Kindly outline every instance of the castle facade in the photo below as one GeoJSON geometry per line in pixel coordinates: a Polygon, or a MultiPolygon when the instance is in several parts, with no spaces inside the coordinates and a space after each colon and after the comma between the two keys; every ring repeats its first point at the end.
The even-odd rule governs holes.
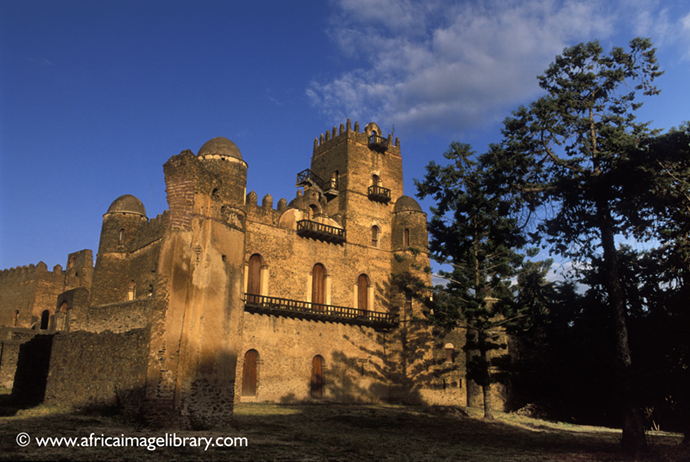
{"type": "Polygon", "coordinates": [[[415,292],[403,282],[415,279],[430,283],[426,214],[412,197],[404,195],[401,146],[372,122],[362,130],[349,122],[315,138],[310,167],[296,175],[297,196],[290,201],[264,196],[260,204],[255,192],[246,193],[247,163],[234,142],[224,138],[211,139],[195,154],[187,149],[163,164],[169,210],[150,220],[141,201],[128,194],[115,199],[104,215],[95,267],[90,249],[69,254],[66,269],[58,265],[49,272],[44,263],[1,271],[0,285],[0,383],[22,399],[77,405],[117,403],[153,422],[197,428],[228,423],[234,402],[271,401],[405,402],[466,405],[474,392],[465,379],[464,333],[436,330],[427,324],[415,292]]]}

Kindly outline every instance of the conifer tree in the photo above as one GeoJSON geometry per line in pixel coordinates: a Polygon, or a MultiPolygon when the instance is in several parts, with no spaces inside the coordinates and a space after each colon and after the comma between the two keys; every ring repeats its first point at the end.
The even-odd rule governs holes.
{"type": "Polygon", "coordinates": [[[492,384],[498,380],[497,374],[492,372],[492,361],[495,365],[501,358],[496,354],[507,347],[501,340],[504,330],[524,316],[529,304],[517,304],[510,280],[516,276],[523,263],[524,255],[517,251],[527,243],[525,235],[514,216],[519,207],[516,202],[491,190],[486,176],[492,156],[476,156],[469,145],[454,142],[443,156],[451,162],[445,167],[432,162],[427,167],[424,181],[416,182],[419,198],[431,196],[437,204],[431,210],[433,215],[429,223],[430,253],[435,260],[452,266],[450,271],[439,271],[440,275],[448,280],[448,284],[435,294],[429,317],[433,324],[448,327],[461,327],[467,329],[467,343],[465,348],[468,353],[467,376],[482,388],[485,418],[493,419],[490,396],[492,384]]]}
{"type": "Polygon", "coordinates": [[[630,151],[654,134],[645,123],[636,122],[635,112],[642,105],[635,100],[639,91],[648,96],[660,93],[652,83],[660,74],[651,40],[636,38],[631,41],[628,50],[616,47],[606,54],[598,42],[583,43],[564,50],[538,80],[546,95],[526,107],[521,107],[504,122],[504,150],[497,162],[501,162],[505,183],[531,201],[533,209],[543,205],[550,213],[539,227],[554,250],[565,258],[587,263],[600,254],[607,309],[613,322],[612,336],[615,344],[612,372],[622,415],[623,446],[626,451],[634,452],[646,446],[642,417],[634,405],[630,349],[626,324],[625,291],[621,281],[616,243],[617,236],[631,233],[643,237],[648,223],[640,220],[638,206],[626,192],[630,189],[623,187],[630,151]]]}

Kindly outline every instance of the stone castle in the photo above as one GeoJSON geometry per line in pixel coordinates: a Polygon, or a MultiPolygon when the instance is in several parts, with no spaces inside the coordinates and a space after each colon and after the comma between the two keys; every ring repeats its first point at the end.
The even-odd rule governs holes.
{"type": "Polygon", "coordinates": [[[247,164],[234,142],[224,138],[211,139],[195,154],[187,149],[163,164],[169,210],[150,220],[141,201],[128,194],[116,199],[104,215],[95,267],[91,249],[69,254],[65,270],[59,264],[49,271],[44,262],[0,272],[0,357],[0,384],[22,400],[81,405],[116,404],[155,423],[197,428],[228,423],[235,402],[270,401],[404,402],[466,405],[481,400],[476,385],[465,380],[464,332],[439,331],[427,325],[418,299],[401,280],[417,278],[430,283],[426,215],[414,199],[404,195],[400,143],[371,122],[362,130],[348,121],[315,139],[310,167],[296,175],[297,197],[276,202],[267,194],[259,205],[256,192],[246,193],[247,164]]]}

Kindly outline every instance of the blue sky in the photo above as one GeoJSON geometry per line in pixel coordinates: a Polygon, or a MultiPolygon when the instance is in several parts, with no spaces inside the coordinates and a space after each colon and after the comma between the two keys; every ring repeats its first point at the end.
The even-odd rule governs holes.
{"type": "Polygon", "coordinates": [[[690,119],[690,4],[686,0],[670,1],[448,1],[444,0],[222,1],[129,0],[71,1],[1,0],[0,9],[0,269],[40,262],[65,266],[68,253],[87,248],[97,251],[102,216],[115,198],[133,193],[145,204],[149,218],[167,209],[162,163],[185,148],[196,152],[207,140],[220,135],[235,141],[249,167],[247,190],[279,199],[295,197],[295,173],[309,167],[314,138],[349,118],[363,126],[372,120],[401,139],[406,194],[415,195],[412,178],[422,178],[428,161],[443,162],[442,155],[452,140],[470,143],[481,153],[490,142],[500,141],[501,120],[519,105],[528,103],[540,95],[536,78],[564,47],[598,38],[606,50],[639,36],[652,37],[664,75],[657,82],[663,94],[648,100],[638,116],[664,129],[690,119]]]}

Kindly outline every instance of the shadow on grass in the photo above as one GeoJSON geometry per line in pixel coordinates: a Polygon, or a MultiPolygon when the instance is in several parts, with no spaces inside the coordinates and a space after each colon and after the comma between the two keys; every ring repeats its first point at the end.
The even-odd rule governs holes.
{"type": "MultiPolygon", "coordinates": [[[[14,439],[19,431],[42,436],[87,438],[90,434],[110,436],[163,437],[166,431],[145,429],[115,416],[86,415],[67,411],[44,409],[45,415],[40,415],[41,407],[23,410],[13,417],[0,417],[0,460],[151,460],[163,458],[174,460],[316,460],[350,461],[355,460],[425,461],[448,460],[479,461],[530,461],[557,460],[561,462],[576,461],[628,461],[619,452],[619,431],[566,427],[521,417],[519,422],[511,422],[514,416],[500,414],[495,422],[466,416],[464,408],[431,406],[314,404],[310,405],[250,403],[235,405],[233,425],[206,431],[167,431],[182,437],[245,437],[248,443],[247,447],[158,447],[152,451],[139,447],[108,447],[40,448],[33,444],[23,448],[17,446],[14,439]]],[[[666,435],[655,440],[650,453],[635,460],[676,461],[688,460],[688,454],[679,449],[680,436],[666,435]]],[[[475,415],[479,410],[470,410],[469,415],[475,415]]]]}

